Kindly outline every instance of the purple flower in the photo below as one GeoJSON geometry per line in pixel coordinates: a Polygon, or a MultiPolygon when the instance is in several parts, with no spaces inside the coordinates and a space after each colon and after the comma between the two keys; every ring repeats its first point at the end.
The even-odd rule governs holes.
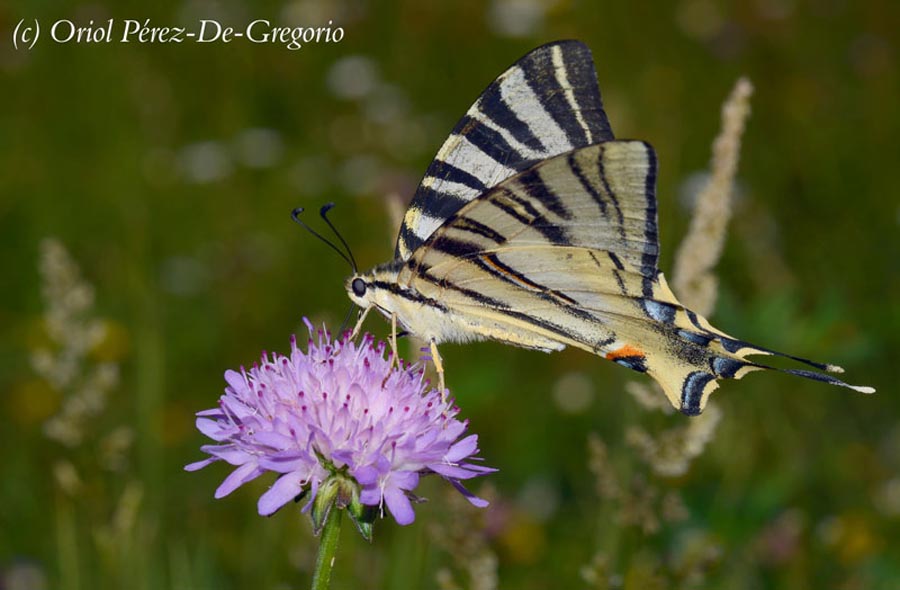
{"type": "Polygon", "coordinates": [[[200,447],[212,457],[186,466],[192,472],[221,459],[236,467],[214,493],[218,499],[269,470],[280,476],[258,501],[258,513],[268,516],[306,491],[311,495],[304,511],[312,505],[320,488],[330,478],[352,478],[361,505],[386,507],[401,526],[415,520],[410,498],[422,475],[437,473],[461,491],[474,506],[485,507],[487,502],[470,494],[459,482],[496,470],[476,464],[477,435],[464,436],[468,423],[455,418],[459,409],[441,398],[440,392],[430,388],[419,366],[392,366],[386,358],[386,346],[367,333],[358,345],[347,337],[332,341],[329,333],[319,330],[314,342],[312,325],[304,319],[311,333],[306,354],[300,350],[292,336],[290,356],[263,354],[261,363],[246,371],[225,371],[226,387],[218,408],[197,413],[197,429],[219,443],[200,447]]]}

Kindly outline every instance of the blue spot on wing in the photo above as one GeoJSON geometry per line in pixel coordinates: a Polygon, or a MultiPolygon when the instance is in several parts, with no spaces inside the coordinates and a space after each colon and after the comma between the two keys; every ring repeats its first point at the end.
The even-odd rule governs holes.
{"type": "Polygon", "coordinates": [[[723,357],[714,357],[711,362],[712,368],[715,374],[718,376],[726,378],[733,378],[739,369],[747,365],[747,363],[736,360],[723,357]]]}
{"type": "Polygon", "coordinates": [[[631,356],[621,357],[614,359],[614,362],[622,366],[626,367],[635,371],[643,373],[647,371],[646,361],[646,357],[634,355],[636,356],[631,356]]]}
{"type": "Polygon", "coordinates": [[[643,306],[645,311],[649,317],[657,321],[669,324],[674,321],[676,310],[675,306],[652,299],[643,299],[643,306]]]}
{"type": "Polygon", "coordinates": [[[679,329],[677,333],[683,339],[691,343],[706,347],[713,338],[699,333],[693,332],[687,330],[679,329]]]}
{"type": "Polygon", "coordinates": [[[683,384],[682,389],[682,403],[681,412],[686,415],[693,416],[699,415],[702,411],[700,406],[704,389],[707,384],[715,378],[712,374],[702,371],[694,371],[688,375],[683,384]]]}

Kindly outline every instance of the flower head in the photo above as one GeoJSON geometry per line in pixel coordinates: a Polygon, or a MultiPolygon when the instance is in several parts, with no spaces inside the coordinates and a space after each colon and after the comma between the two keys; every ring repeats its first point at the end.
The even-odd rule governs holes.
{"type": "Polygon", "coordinates": [[[465,490],[460,482],[495,470],[476,464],[477,435],[464,436],[468,423],[455,418],[459,410],[428,385],[419,366],[393,365],[386,357],[386,346],[367,333],[358,344],[345,336],[337,340],[305,321],[311,333],[306,353],[300,350],[292,336],[290,356],[263,354],[260,364],[247,371],[225,371],[226,388],[217,408],[197,413],[197,429],[218,443],[200,448],[212,457],[185,467],[191,472],[221,459],[236,467],[214,493],[217,499],[270,470],[280,477],[258,500],[258,513],[267,516],[304,493],[309,493],[308,510],[326,482],[351,481],[360,504],[387,508],[399,524],[408,524],[415,520],[410,498],[422,474],[438,474],[455,486],[477,507],[488,504],[465,490]]]}

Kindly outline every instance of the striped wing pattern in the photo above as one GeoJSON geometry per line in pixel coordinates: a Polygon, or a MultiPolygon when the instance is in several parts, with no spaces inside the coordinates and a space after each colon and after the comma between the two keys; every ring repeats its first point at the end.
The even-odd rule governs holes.
{"type": "Polygon", "coordinates": [[[518,61],[490,84],[455,127],[428,168],[405,215],[397,240],[395,258],[405,261],[435,230],[464,205],[499,183],[534,163],[577,148],[614,138],[603,108],[591,53],[587,47],[578,41],[560,41],[537,48],[518,61]]]}
{"type": "MultiPolygon", "coordinates": [[[[744,359],[751,354],[781,354],[737,340],[713,328],[705,319],[680,305],[657,267],[658,248],[655,192],[656,158],[650,145],[639,141],[610,141],[564,153],[527,168],[461,207],[414,253],[397,278],[398,284],[437,304],[470,334],[537,349],[558,350],[568,346],[578,347],[654,377],[662,386],[673,405],[688,414],[699,414],[720,378],[739,378],[750,371],[769,368],[744,359]]],[[[851,388],[833,377],[811,371],[785,370],[790,373],[851,388]]],[[[822,370],[832,367],[792,357],[822,370]]]]}

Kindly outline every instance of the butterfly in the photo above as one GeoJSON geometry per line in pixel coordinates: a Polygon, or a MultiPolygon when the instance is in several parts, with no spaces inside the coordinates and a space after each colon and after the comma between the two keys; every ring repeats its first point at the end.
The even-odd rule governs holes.
{"type": "MultiPolygon", "coordinates": [[[[602,104],[592,56],[585,44],[571,40],[551,43],[530,51],[488,86],[455,127],[430,164],[403,218],[393,260],[364,273],[354,272],[345,282],[349,298],[362,309],[356,330],[373,307],[392,321],[394,344],[397,326],[428,342],[443,390],[443,368],[437,348],[439,343],[490,340],[548,352],[574,346],[655,378],[674,407],[687,415],[699,415],[720,379],[739,379],[749,372],[774,368],[747,360],[748,355],[779,355],[826,372],[843,372],[838,366],[819,363],[760,347],[727,335],[679,302],[657,266],[659,254],[656,189],[657,158],[652,146],[642,141],[616,141],[602,104]]],[[[773,369],[870,394],[874,388],[850,385],[822,372],[798,369],[773,369]]]]}

